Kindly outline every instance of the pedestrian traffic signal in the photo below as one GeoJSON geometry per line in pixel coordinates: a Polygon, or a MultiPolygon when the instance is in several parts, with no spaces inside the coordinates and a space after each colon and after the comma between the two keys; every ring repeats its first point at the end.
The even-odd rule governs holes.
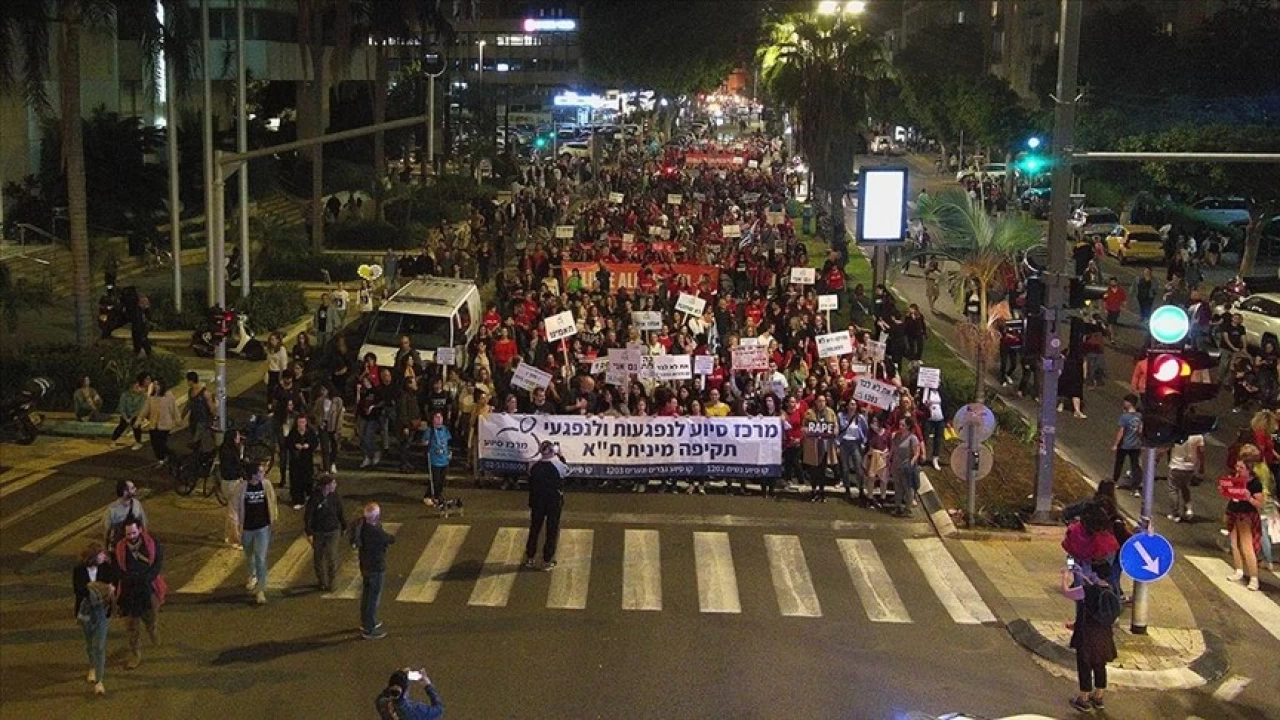
{"type": "Polygon", "coordinates": [[[1216,428],[1217,417],[1197,414],[1192,406],[1196,403],[1212,399],[1218,393],[1218,385],[1198,375],[1217,365],[1216,359],[1207,352],[1186,348],[1148,351],[1146,383],[1142,411],[1142,432],[1144,444],[1148,447],[1158,447],[1181,443],[1192,435],[1209,432],[1216,428]]]}
{"type": "Polygon", "coordinates": [[[544,149],[547,145],[547,139],[542,136],[536,136],[534,143],[535,148],[540,149],[544,149]]]}
{"type": "Polygon", "coordinates": [[[1181,342],[1187,335],[1189,331],[1189,318],[1185,310],[1175,305],[1163,305],[1155,310],[1152,314],[1149,321],[1149,329],[1153,339],[1162,344],[1175,344],[1181,342]]]}

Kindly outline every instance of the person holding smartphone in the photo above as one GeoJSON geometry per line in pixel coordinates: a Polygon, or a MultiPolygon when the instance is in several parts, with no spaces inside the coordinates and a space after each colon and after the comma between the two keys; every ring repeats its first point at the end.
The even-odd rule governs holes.
{"type": "Polygon", "coordinates": [[[387,686],[379,695],[374,703],[380,718],[402,720],[435,720],[443,717],[444,707],[438,692],[424,670],[413,670],[406,668],[392,672],[387,686]],[[410,698],[409,686],[411,682],[420,682],[424,687],[429,702],[416,701],[410,698]]]}
{"type": "Polygon", "coordinates": [[[531,465],[529,471],[529,505],[531,512],[531,523],[526,545],[524,567],[534,569],[539,536],[545,523],[546,535],[543,545],[543,571],[550,571],[556,566],[555,557],[564,498],[564,479],[568,474],[568,468],[561,456],[558,443],[543,441],[540,446],[540,459],[531,465]]]}

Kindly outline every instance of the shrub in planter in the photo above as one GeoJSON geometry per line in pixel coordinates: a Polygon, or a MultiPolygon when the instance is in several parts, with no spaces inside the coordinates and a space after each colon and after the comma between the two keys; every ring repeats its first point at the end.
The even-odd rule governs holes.
{"type": "Polygon", "coordinates": [[[148,293],[150,300],[150,318],[153,329],[162,331],[173,330],[192,330],[205,324],[207,320],[207,299],[204,290],[185,289],[183,293],[183,308],[181,312],[174,309],[173,293],[171,289],[163,289],[148,293]]]}
{"type": "Polygon", "coordinates": [[[28,379],[39,376],[46,377],[53,381],[55,387],[42,403],[42,408],[54,410],[71,410],[72,396],[82,377],[87,375],[104,400],[104,410],[113,413],[120,395],[140,372],[146,372],[163,381],[167,387],[175,387],[183,375],[183,361],[176,355],[157,349],[147,358],[139,359],[127,344],[104,341],[86,348],[70,344],[47,344],[24,347],[21,353],[7,352],[0,356],[0,397],[9,398],[17,394],[28,379]]]}
{"type": "Polygon", "coordinates": [[[336,249],[383,250],[388,248],[403,249],[412,247],[413,243],[408,233],[403,229],[388,222],[371,219],[363,219],[340,223],[329,230],[326,236],[326,247],[336,249]]]}
{"type": "Polygon", "coordinates": [[[248,298],[238,298],[228,303],[238,312],[246,313],[249,318],[249,327],[256,334],[262,336],[270,332],[280,330],[295,322],[309,311],[300,285],[289,283],[255,286],[248,298]]]}

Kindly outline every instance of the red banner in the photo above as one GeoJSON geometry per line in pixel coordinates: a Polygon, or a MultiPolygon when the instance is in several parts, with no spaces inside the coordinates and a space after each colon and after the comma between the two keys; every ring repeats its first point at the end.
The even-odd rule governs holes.
{"type": "Polygon", "coordinates": [[[730,167],[745,166],[745,159],[742,155],[719,153],[688,153],[685,157],[685,163],[686,167],[697,167],[698,165],[705,164],[711,167],[730,167]]]}
{"type": "MultiPolygon", "coordinates": [[[[711,265],[677,263],[672,265],[651,265],[656,277],[666,272],[666,268],[670,267],[676,273],[686,279],[691,288],[698,289],[705,276],[712,288],[717,288],[719,283],[719,268],[711,265]]],[[[641,263],[629,263],[608,262],[604,264],[611,274],[611,289],[623,288],[634,289],[639,288],[639,272],[642,267],[641,263]]],[[[574,270],[579,271],[585,287],[593,287],[598,264],[591,262],[565,262],[562,288],[574,270]]]]}

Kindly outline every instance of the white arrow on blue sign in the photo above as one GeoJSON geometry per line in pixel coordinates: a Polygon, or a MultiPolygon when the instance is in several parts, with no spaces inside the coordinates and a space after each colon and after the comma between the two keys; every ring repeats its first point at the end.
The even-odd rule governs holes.
{"type": "Polygon", "coordinates": [[[1130,537],[1122,547],[1119,554],[1120,564],[1125,573],[1137,581],[1146,582],[1153,582],[1166,576],[1170,570],[1174,561],[1174,551],[1169,541],[1160,535],[1139,532],[1130,537]]]}

